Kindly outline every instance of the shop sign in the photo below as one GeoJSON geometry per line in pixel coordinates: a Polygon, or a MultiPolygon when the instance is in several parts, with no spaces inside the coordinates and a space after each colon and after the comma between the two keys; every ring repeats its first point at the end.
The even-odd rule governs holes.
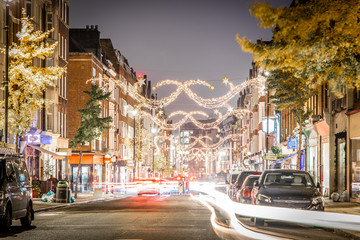
{"type": "Polygon", "coordinates": [[[40,136],[40,140],[42,144],[50,144],[48,145],[52,144],[52,136],[40,136]]]}
{"type": "Polygon", "coordinates": [[[264,157],[263,158],[267,160],[277,160],[277,154],[271,153],[264,153],[264,157]]]}
{"type": "Polygon", "coordinates": [[[41,143],[40,134],[27,134],[27,140],[29,144],[39,144],[41,143]]]}

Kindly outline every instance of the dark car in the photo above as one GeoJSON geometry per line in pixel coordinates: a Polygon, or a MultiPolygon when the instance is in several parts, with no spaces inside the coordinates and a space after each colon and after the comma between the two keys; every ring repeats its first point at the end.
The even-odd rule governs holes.
{"type": "Polygon", "coordinates": [[[252,175],[260,175],[261,173],[262,172],[254,171],[242,171],[238,176],[235,182],[231,187],[230,191],[228,192],[230,193],[229,196],[232,200],[236,200],[236,195],[237,191],[241,188],[244,181],[247,176],[252,175]]]}
{"type": "Polygon", "coordinates": [[[226,182],[227,186],[227,193],[229,197],[233,196],[235,194],[231,191],[233,191],[233,188],[232,187],[234,183],[235,183],[237,178],[240,173],[240,171],[231,171],[228,175],[226,182]]]}
{"type": "MultiPolygon", "coordinates": [[[[324,199],[320,191],[320,185],[315,186],[314,182],[309,173],[305,171],[282,169],[274,169],[270,170],[267,170],[263,172],[258,181],[255,181],[252,195],[252,204],[279,207],[313,210],[324,211],[324,199]]],[[[262,219],[255,219],[255,223],[262,225],[265,221],[262,219]]]]}
{"type": "Polygon", "coordinates": [[[253,187],[254,182],[259,179],[260,175],[250,175],[245,178],[244,182],[241,187],[236,194],[236,201],[240,202],[241,203],[251,203],[251,194],[253,187]]]}
{"type": "Polygon", "coordinates": [[[0,225],[1,229],[6,231],[9,230],[12,224],[12,220],[20,219],[21,225],[26,227],[30,226],[34,216],[32,200],[32,193],[29,175],[24,159],[19,156],[0,155],[0,225]]]}

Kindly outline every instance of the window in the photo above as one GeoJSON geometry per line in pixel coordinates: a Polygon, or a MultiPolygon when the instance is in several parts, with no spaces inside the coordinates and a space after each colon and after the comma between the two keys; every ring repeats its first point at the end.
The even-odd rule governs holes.
{"type": "Polygon", "coordinates": [[[126,90],[127,87],[126,80],[122,75],[121,80],[123,85],[122,88],[122,93],[125,94],[126,94],[127,91],[126,90]]]}
{"type": "MultiPolygon", "coordinates": [[[[48,31],[52,29],[53,27],[53,16],[52,12],[48,12],[47,15],[47,19],[46,17],[47,23],[47,29],[48,31]]],[[[53,38],[53,32],[51,32],[49,36],[49,38],[53,38]]]]}
{"type": "Polygon", "coordinates": [[[26,0],[26,12],[27,16],[31,17],[32,16],[31,11],[31,0],[26,0]]]}
{"type": "Polygon", "coordinates": [[[64,60],[67,60],[67,40],[68,39],[64,38],[64,42],[63,51],[64,51],[63,56],[64,60]]]}
{"type": "Polygon", "coordinates": [[[60,58],[61,56],[61,51],[62,53],[61,44],[61,35],[62,34],[58,33],[58,53],[60,58]]]}
{"type": "Polygon", "coordinates": [[[64,114],[64,133],[63,137],[66,138],[67,138],[67,114],[64,114]]]}

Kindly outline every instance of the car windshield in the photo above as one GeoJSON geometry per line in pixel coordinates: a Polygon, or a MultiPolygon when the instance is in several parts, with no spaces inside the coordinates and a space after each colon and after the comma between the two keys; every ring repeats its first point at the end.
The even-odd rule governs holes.
{"type": "Polygon", "coordinates": [[[238,174],[232,174],[231,181],[232,184],[235,183],[238,176],[238,174]]]}
{"type": "Polygon", "coordinates": [[[278,173],[269,173],[265,176],[263,184],[265,186],[288,186],[307,187],[311,187],[315,186],[309,174],[305,173],[291,172],[280,172],[278,173]]]}
{"type": "Polygon", "coordinates": [[[242,172],[240,176],[239,177],[238,184],[236,185],[241,186],[247,176],[252,175],[259,175],[262,173],[260,172],[242,172]]]}
{"type": "Polygon", "coordinates": [[[245,186],[251,186],[252,187],[254,182],[259,179],[259,176],[255,176],[257,177],[249,177],[245,180],[244,185],[245,186]]]}

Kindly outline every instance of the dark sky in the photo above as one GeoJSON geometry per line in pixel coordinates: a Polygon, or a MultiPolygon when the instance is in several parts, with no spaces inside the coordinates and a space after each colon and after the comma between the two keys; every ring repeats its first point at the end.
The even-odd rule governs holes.
{"type": "MultiPolygon", "coordinates": [[[[237,33],[252,40],[261,39],[267,40],[271,38],[271,31],[262,29],[258,25],[258,21],[249,14],[248,8],[253,1],[249,0],[70,0],[70,28],[83,28],[87,25],[98,25],[102,38],[111,38],[113,44],[128,60],[130,65],[137,73],[147,74],[149,80],[155,82],[167,79],[171,79],[183,81],[191,79],[200,79],[208,81],[218,87],[213,93],[204,90],[200,90],[203,97],[220,96],[226,92],[226,88],[221,83],[221,79],[226,75],[235,84],[239,84],[247,78],[249,69],[251,65],[251,55],[243,52],[234,37],[237,33]]],[[[273,0],[269,3],[276,5],[289,5],[290,0],[273,0]]],[[[175,103],[170,110],[183,109],[183,105],[179,109],[176,105],[192,104],[191,101],[181,101],[181,103],[175,103]]],[[[163,90],[159,89],[159,98],[173,89],[163,90]]]]}

